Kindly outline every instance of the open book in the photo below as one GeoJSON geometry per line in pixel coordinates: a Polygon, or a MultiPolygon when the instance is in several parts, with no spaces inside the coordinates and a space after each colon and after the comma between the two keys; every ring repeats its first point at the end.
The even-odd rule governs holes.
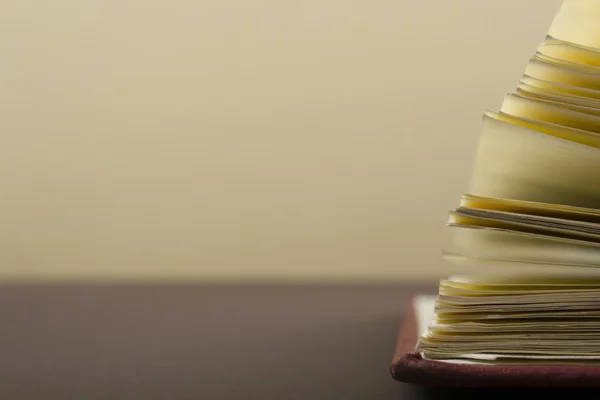
{"type": "Polygon", "coordinates": [[[482,377],[482,370],[522,377],[522,383],[533,382],[541,374],[547,374],[538,382],[556,383],[580,382],[579,377],[600,384],[600,0],[564,0],[545,38],[535,51],[515,89],[505,97],[499,110],[485,113],[468,189],[449,216],[447,225],[452,241],[442,253],[456,275],[441,279],[437,296],[415,298],[412,310],[418,334],[406,357],[396,354],[394,376],[400,380],[413,380],[415,370],[424,373],[419,360],[444,371],[457,371],[452,366],[478,366],[474,377],[482,377]],[[524,373],[524,368],[537,368],[524,373]],[[410,363],[416,370],[406,369],[410,363]]]}

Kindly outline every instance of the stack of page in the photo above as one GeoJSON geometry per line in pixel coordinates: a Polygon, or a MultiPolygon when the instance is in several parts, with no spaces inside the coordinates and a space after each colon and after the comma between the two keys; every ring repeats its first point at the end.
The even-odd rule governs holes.
{"type": "Polygon", "coordinates": [[[513,91],[506,95],[499,110],[485,113],[468,189],[450,215],[447,224],[452,240],[442,255],[458,275],[441,280],[427,329],[421,335],[417,348],[423,358],[459,363],[505,364],[600,364],[600,215],[600,0],[565,0],[545,37],[526,66],[523,75],[513,91]]]}

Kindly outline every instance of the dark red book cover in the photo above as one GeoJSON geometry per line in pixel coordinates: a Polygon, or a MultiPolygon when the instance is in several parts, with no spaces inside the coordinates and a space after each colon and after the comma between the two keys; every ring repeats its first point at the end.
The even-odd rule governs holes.
{"type": "Polygon", "coordinates": [[[417,316],[412,298],[405,310],[391,367],[391,374],[393,378],[401,382],[431,386],[456,387],[484,387],[563,388],[600,388],[600,366],[520,366],[506,366],[459,364],[454,364],[424,359],[415,350],[419,334],[417,316]]]}

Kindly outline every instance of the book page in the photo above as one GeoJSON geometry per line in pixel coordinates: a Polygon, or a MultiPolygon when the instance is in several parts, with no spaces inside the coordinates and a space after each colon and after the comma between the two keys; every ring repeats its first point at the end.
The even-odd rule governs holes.
{"type": "Polygon", "coordinates": [[[492,118],[487,114],[483,120],[483,124],[470,182],[467,192],[480,197],[493,197],[588,208],[593,208],[600,203],[600,192],[597,188],[597,182],[600,182],[600,149],[560,138],[492,118]]]}

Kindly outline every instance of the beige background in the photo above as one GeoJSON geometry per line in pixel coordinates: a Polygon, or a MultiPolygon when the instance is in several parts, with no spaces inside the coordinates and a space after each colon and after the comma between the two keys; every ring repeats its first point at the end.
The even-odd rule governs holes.
{"type": "Polygon", "coordinates": [[[0,15],[0,183],[0,279],[90,279],[373,280],[434,279],[446,272],[440,259],[446,215],[465,188],[483,111],[499,107],[503,95],[515,86],[529,57],[543,38],[558,7],[559,0],[440,0],[418,1],[386,0],[362,1],[334,0],[117,0],[30,2],[7,0],[0,15]]]}

